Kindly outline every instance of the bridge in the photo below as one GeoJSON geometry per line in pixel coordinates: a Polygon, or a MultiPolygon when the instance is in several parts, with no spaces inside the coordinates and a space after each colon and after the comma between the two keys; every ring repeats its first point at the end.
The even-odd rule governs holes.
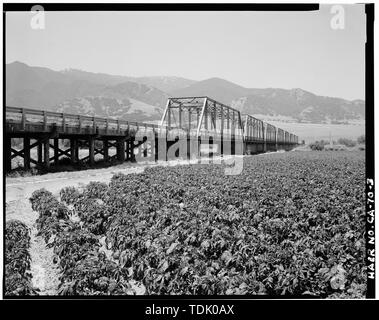
{"type": "Polygon", "coordinates": [[[33,165],[48,169],[52,166],[58,166],[63,158],[67,158],[74,165],[94,165],[96,157],[105,162],[118,162],[144,160],[166,160],[178,157],[187,158],[199,157],[203,155],[252,154],[283,149],[290,150],[298,144],[298,136],[248,115],[242,114],[237,110],[207,97],[181,97],[168,99],[160,124],[141,123],[109,118],[46,111],[27,108],[6,107],[4,146],[6,171],[12,171],[12,159],[20,156],[23,160],[23,169],[30,169],[33,165]],[[88,150],[88,154],[83,156],[81,150],[88,150]],[[15,143],[14,139],[18,139],[22,144],[15,143]]]}

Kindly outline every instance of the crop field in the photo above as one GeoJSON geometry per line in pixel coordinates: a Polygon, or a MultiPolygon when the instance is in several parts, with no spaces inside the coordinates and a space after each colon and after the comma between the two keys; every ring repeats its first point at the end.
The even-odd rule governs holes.
{"type": "MultiPolygon", "coordinates": [[[[229,176],[224,174],[225,165],[212,164],[146,168],[143,173],[115,174],[109,183],[92,182],[80,188],[64,187],[58,196],[44,189],[36,190],[30,198],[31,206],[39,215],[37,222],[38,234],[54,252],[54,260],[60,271],[58,295],[129,295],[133,294],[192,295],[307,295],[325,298],[364,298],[366,293],[364,180],[365,176],[364,152],[288,152],[266,155],[244,157],[244,170],[239,175],[229,176]],[[133,283],[145,289],[138,293],[133,283]]],[[[18,288],[7,291],[11,295],[25,292],[39,294],[33,287],[23,291],[21,282],[18,288]]],[[[6,263],[12,263],[12,256],[8,257],[6,263]]]]}

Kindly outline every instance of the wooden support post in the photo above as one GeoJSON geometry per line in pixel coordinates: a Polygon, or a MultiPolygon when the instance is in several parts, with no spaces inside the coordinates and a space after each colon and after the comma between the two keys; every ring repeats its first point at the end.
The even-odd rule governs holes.
{"type": "Polygon", "coordinates": [[[190,108],[188,111],[188,131],[190,134],[191,126],[192,115],[192,111],[190,108]]]}
{"type": "Polygon", "coordinates": [[[158,161],[159,157],[158,154],[159,156],[159,145],[160,141],[158,132],[154,131],[154,160],[155,162],[158,161]]]}
{"type": "Polygon", "coordinates": [[[81,118],[80,114],[78,117],[79,123],[79,133],[80,133],[82,125],[81,118]]]}
{"type": "Polygon", "coordinates": [[[11,138],[9,137],[5,137],[5,170],[7,171],[11,171],[12,167],[11,160],[11,138]]]}
{"type": "Polygon", "coordinates": [[[117,158],[119,161],[124,162],[125,160],[125,141],[122,139],[121,139],[117,141],[117,158]]]}
{"type": "Polygon", "coordinates": [[[134,162],[136,161],[134,152],[135,144],[135,136],[134,136],[130,138],[130,159],[133,163],[134,162]]]}
{"type": "Polygon", "coordinates": [[[73,139],[70,139],[71,159],[71,163],[74,164],[78,161],[78,142],[75,138],[71,138],[73,139]]]}
{"type": "Polygon", "coordinates": [[[168,129],[171,127],[171,110],[169,107],[168,111],[168,115],[167,113],[168,119],[167,123],[168,129]]]}
{"type": "Polygon", "coordinates": [[[30,138],[28,137],[24,137],[24,141],[23,145],[24,149],[24,169],[30,169],[30,138]]]}
{"type": "Polygon", "coordinates": [[[89,148],[89,162],[91,166],[94,165],[95,162],[94,155],[95,139],[92,137],[91,136],[88,140],[89,148]]]}
{"type": "Polygon", "coordinates": [[[103,142],[103,147],[104,157],[104,161],[107,162],[109,161],[109,152],[108,139],[104,139],[103,142]]]}
{"type": "Polygon", "coordinates": [[[54,165],[57,166],[59,162],[59,140],[58,138],[54,138],[54,165]]]}
{"type": "Polygon", "coordinates": [[[54,138],[54,165],[57,166],[59,161],[59,140],[58,138],[54,138]]]}
{"type": "Polygon", "coordinates": [[[201,137],[199,136],[196,137],[197,141],[196,140],[197,144],[197,157],[200,158],[201,158],[201,137]]]}
{"type": "Polygon", "coordinates": [[[43,145],[40,141],[40,143],[38,143],[37,148],[37,160],[38,164],[42,165],[43,163],[43,145]]]}
{"type": "Polygon", "coordinates": [[[187,141],[186,146],[187,150],[186,154],[186,158],[187,160],[191,160],[191,136],[188,132],[187,134],[186,141],[187,141]]]}
{"type": "Polygon", "coordinates": [[[140,149],[138,150],[143,150],[143,156],[145,159],[148,155],[148,144],[147,142],[145,143],[139,147],[140,149]]]}
{"type": "Polygon", "coordinates": [[[50,167],[50,143],[49,139],[46,139],[44,142],[44,164],[47,169],[50,167]]]}
{"type": "Polygon", "coordinates": [[[76,150],[75,149],[76,158],[77,160],[75,161],[79,162],[80,158],[79,149],[79,139],[76,144],[76,148],[75,146],[76,150]]]}
{"type": "Polygon", "coordinates": [[[131,157],[130,152],[130,139],[129,141],[130,137],[128,140],[126,140],[125,150],[126,154],[126,160],[129,161],[131,157]]]}

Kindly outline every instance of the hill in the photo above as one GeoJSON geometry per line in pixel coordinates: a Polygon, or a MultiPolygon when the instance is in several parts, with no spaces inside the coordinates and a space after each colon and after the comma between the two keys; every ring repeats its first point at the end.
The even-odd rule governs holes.
{"type": "Polygon", "coordinates": [[[11,106],[28,107],[53,111],[70,112],[76,112],[87,115],[117,117],[133,121],[152,120],[160,119],[168,94],[154,87],[130,81],[128,77],[99,74],[74,70],[66,70],[61,72],[39,67],[31,67],[18,61],[6,65],[6,103],[11,106]]]}
{"type": "Polygon", "coordinates": [[[361,100],[350,101],[338,98],[319,96],[307,91],[298,88],[289,90],[274,88],[259,89],[245,88],[228,81],[217,78],[213,78],[197,82],[185,88],[177,90],[173,93],[176,96],[189,96],[204,95],[209,96],[226,104],[234,107],[244,113],[255,115],[264,115],[276,117],[284,116],[300,122],[313,122],[317,123],[322,122],[355,120],[363,120],[365,115],[365,103],[361,100]]]}
{"type": "Polygon", "coordinates": [[[32,67],[20,62],[14,62],[6,65],[6,103],[11,106],[28,107],[56,111],[75,112],[93,115],[115,117],[136,121],[159,120],[161,116],[168,97],[173,96],[207,96],[231,106],[245,113],[256,115],[263,119],[285,119],[290,121],[320,123],[346,122],[353,120],[363,120],[365,116],[365,103],[361,100],[350,101],[338,98],[319,96],[299,88],[289,90],[276,88],[257,89],[244,87],[220,78],[212,78],[201,81],[196,81],[178,77],[133,77],[89,72],[73,69],[57,71],[41,67],[32,67]]]}

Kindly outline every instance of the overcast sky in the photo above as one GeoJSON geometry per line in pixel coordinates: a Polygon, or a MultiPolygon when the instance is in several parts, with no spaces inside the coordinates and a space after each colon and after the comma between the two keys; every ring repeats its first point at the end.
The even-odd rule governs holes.
{"type": "Polygon", "coordinates": [[[20,61],[35,66],[42,66],[57,70],[72,68],[88,71],[133,76],[144,76],[161,75],[178,76],[196,80],[204,80],[211,77],[220,77],[246,87],[259,88],[271,87],[282,88],[301,88],[317,94],[352,99],[364,99],[365,15],[363,5],[345,5],[345,30],[333,30],[330,25],[331,17],[330,6],[325,6],[314,12],[189,12],[46,12],[44,30],[35,30],[30,27],[31,12],[6,12],[6,62],[20,61]]]}

